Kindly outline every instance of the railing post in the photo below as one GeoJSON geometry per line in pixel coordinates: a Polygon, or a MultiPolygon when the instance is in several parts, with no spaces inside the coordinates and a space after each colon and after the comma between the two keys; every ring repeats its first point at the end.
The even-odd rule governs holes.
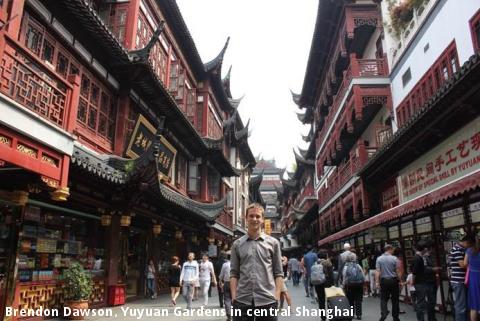
{"type": "Polygon", "coordinates": [[[350,54],[350,65],[351,69],[352,77],[356,77],[360,76],[360,69],[358,61],[355,53],[351,53],[353,54],[350,54]]]}
{"type": "Polygon", "coordinates": [[[67,105],[68,110],[65,116],[65,128],[67,132],[72,133],[74,131],[76,124],[78,110],[80,95],[80,75],[73,74],[68,76],[68,82],[72,85],[73,89],[71,91],[70,98],[67,105]]]}
{"type": "Polygon", "coordinates": [[[358,142],[359,154],[359,159],[360,167],[366,164],[368,157],[365,145],[363,140],[359,140],[358,142]]]}

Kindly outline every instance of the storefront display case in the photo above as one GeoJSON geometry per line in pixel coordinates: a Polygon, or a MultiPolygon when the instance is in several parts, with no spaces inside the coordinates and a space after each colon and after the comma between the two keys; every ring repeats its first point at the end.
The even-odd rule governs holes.
{"type": "Polygon", "coordinates": [[[76,261],[80,262],[87,272],[91,273],[94,289],[89,301],[92,307],[105,305],[105,255],[103,231],[99,221],[90,219],[65,215],[61,212],[48,210],[40,207],[26,206],[23,213],[23,217],[18,240],[18,255],[16,289],[15,297],[17,306],[24,309],[41,307],[46,308],[62,308],[64,301],[63,285],[61,278],[63,270],[69,266],[71,262],[76,261]]]}

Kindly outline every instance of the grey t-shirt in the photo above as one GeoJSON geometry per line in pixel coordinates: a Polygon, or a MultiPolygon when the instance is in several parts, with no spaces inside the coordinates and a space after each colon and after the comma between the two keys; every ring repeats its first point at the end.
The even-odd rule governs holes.
{"type": "Polygon", "coordinates": [[[299,272],[300,270],[300,262],[295,258],[291,258],[288,263],[288,266],[292,272],[299,272]]]}
{"type": "Polygon", "coordinates": [[[397,268],[401,267],[400,266],[400,262],[397,257],[392,255],[388,253],[384,253],[384,254],[377,258],[376,265],[376,270],[381,272],[380,273],[380,278],[394,278],[398,277],[397,272],[397,268]]]}
{"type": "Polygon", "coordinates": [[[275,293],[275,278],[279,277],[283,277],[283,272],[281,258],[281,250],[279,240],[265,234],[261,234],[259,238],[254,240],[245,235],[233,243],[231,251],[231,266],[230,277],[238,279],[237,292],[237,301],[247,305],[252,305],[252,299],[255,306],[262,306],[271,304],[276,302],[275,293]]]}

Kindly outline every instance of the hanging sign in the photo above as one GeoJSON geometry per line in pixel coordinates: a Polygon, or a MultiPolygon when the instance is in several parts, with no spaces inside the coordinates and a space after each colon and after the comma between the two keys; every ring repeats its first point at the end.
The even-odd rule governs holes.
{"type": "Polygon", "coordinates": [[[144,117],[141,115],[139,115],[128,146],[126,153],[126,155],[134,159],[137,158],[145,152],[155,140],[156,130],[154,126],[144,117]]]}
{"type": "Polygon", "coordinates": [[[160,144],[159,146],[157,167],[159,172],[159,179],[162,180],[170,177],[171,168],[175,158],[177,150],[162,136],[160,138],[160,144]]]}
{"type": "Polygon", "coordinates": [[[268,235],[271,235],[271,220],[269,219],[265,219],[264,222],[265,229],[265,233],[268,235]]]}
{"type": "Polygon", "coordinates": [[[404,203],[426,194],[467,175],[474,173],[480,169],[480,118],[477,118],[449,137],[408,166],[399,173],[400,203],[404,203]]]}

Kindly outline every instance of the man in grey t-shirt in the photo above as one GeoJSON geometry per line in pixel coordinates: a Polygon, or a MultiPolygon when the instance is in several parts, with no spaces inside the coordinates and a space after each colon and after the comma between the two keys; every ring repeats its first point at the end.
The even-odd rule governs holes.
{"type": "Polygon", "coordinates": [[[399,301],[401,273],[400,268],[400,262],[397,257],[393,256],[394,249],[392,245],[386,244],[384,248],[384,254],[377,258],[376,265],[376,285],[377,289],[380,288],[381,302],[381,316],[380,321],[384,321],[388,315],[388,307],[387,309],[388,300],[391,299],[392,303],[392,316],[394,321],[399,321],[399,301]]]}
{"type": "Polygon", "coordinates": [[[281,258],[281,250],[279,240],[260,232],[264,219],[264,209],[259,203],[252,203],[246,210],[246,218],[248,226],[247,234],[234,242],[231,251],[231,260],[230,283],[233,308],[241,310],[241,315],[234,315],[234,321],[251,321],[256,320],[255,314],[263,315],[257,319],[264,321],[277,321],[276,311],[277,305],[283,285],[283,272],[281,258]]]}

